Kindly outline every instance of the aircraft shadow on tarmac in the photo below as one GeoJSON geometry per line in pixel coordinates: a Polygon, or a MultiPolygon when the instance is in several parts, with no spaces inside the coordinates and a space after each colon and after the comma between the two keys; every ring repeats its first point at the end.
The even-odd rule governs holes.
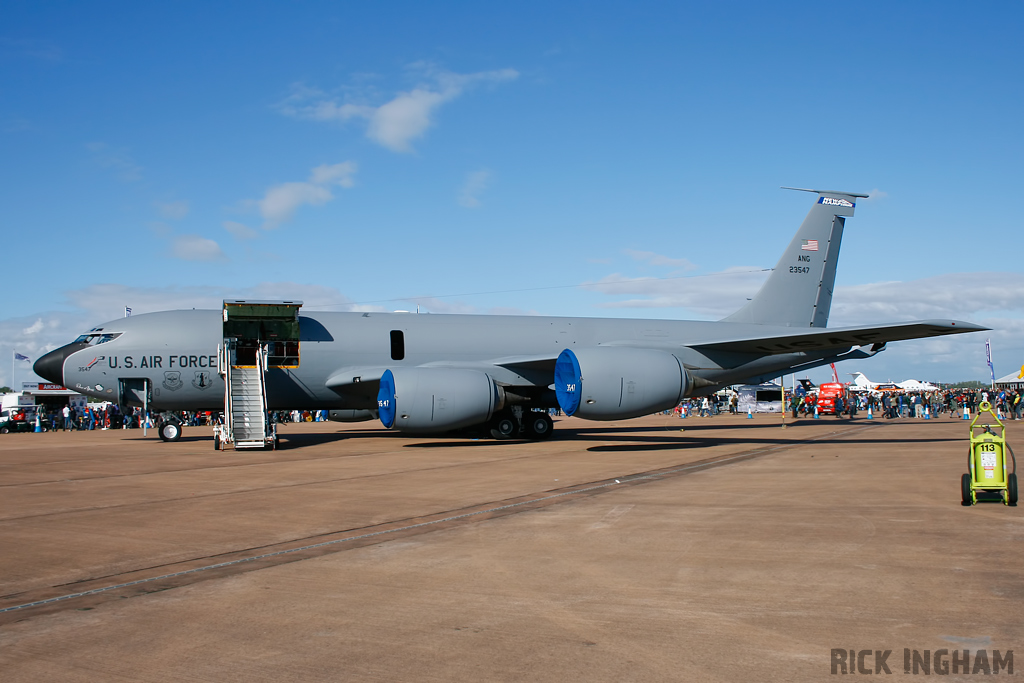
{"type": "MultiPolygon", "coordinates": [[[[765,445],[800,444],[799,440],[769,437],[763,430],[781,428],[779,423],[734,424],[727,425],[681,421],[671,425],[636,427],[589,427],[556,429],[552,436],[553,440],[599,441],[604,443],[589,447],[589,451],[640,451],[681,449],[728,444],[765,445]],[[696,432],[731,430],[758,430],[748,436],[726,436],[716,435],[703,438],[696,432]],[[618,441],[622,443],[609,445],[608,441],[618,441]]],[[[400,432],[368,429],[310,433],[281,433],[278,448],[288,450],[361,438],[383,438],[406,439],[411,437],[400,432]]],[[[440,435],[437,440],[417,441],[401,445],[406,448],[442,448],[496,446],[513,447],[519,444],[534,443],[522,439],[496,440],[487,435],[473,434],[455,435],[440,435]]],[[[959,438],[932,438],[910,439],[888,438],[845,438],[842,443],[863,444],[917,444],[963,441],[959,438]]],[[[181,436],[179,443],[213,442],[212,434],[181,436]]],[[[859,425],[868,426],[866,422],[836,421],[836,426],[859,425]]],[[[139,435],[125,440],[140,441],[153,439],[139,435]]],[[[787,423],[792,428],[801,425],[799,421],[787,423]]]]}
{"type": "MultiPolygon", "coordinates": [[[[789,438],[773,438],[762,432],[748,436],[710,436],[703,438],[699,435],[690,436],[694,432],[728,428],[708,424],[683,427],[686,431],[681,434],[674,426],[656,426],[643,428],[625,427],[556,429],[551,440],[599,441],[604,443],[589,447],[588,451],[638,451],[684,449],[728,444],[751,445],[798,445],[812,442],[789,438]],[[617,444],[608,444],[609,440],[622,442],[617,444]]],[[[456,440],[449,437],[441,440],[417,442],[404,444],[405,448],[443,448],[504,445],[511,446],[528,442],[518,439],[499,441],[487,438],[480,439],[469,436],[456,440]]],[[[842,438],[843,444],[921,444],[965,441],[956,437],[903,439],[899,438],[862,438],[842,438]]],[[[765,428],[780,429],[780,424],[757,424],[735,426],[744,430],[765,428]]],[[[849,425],[858,423],[841,422],[836,425],[849,425]]]]}

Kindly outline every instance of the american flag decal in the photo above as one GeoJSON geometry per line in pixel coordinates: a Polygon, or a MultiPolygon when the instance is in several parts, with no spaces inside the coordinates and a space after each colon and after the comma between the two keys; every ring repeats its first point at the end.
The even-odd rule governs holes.
{"type": "Polygon", "coordinates": [[[801,250],[812,251],[818,251],[818,240],[802,240],[801,250]]]}

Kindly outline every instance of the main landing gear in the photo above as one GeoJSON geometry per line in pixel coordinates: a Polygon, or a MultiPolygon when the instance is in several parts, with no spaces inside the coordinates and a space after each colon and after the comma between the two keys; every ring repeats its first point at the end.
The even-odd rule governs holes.
{"type": "Polygon", "coordinates": [[[513,406],[510,410],[502,411],[491,420],[490,431],[493,438],[501,440],[520,438],[532,440],[543,440],[549,438],[553,431],[553,422],[550,416],[545,412],[523,410],[521,406],[513,406]]]}

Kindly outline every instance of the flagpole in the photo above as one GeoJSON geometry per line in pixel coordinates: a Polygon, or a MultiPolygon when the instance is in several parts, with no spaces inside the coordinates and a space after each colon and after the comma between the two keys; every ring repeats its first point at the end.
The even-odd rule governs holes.
{"type": "Polygon", "coordinates": [[[991,339],[986,339],[986,357],[987,363],[990,369],[990,376],[991,380],[990,384],[990,388],[993,392],[995,388],[995,376],[991,348],[991,339]]]}

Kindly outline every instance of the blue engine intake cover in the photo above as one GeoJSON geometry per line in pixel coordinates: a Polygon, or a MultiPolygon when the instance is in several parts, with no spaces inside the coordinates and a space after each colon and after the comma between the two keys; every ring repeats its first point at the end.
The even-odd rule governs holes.
{"type": "Polygon", "coordinates": [[[561,352],[556,361],[554,372],[554,380],[556,397],[560,407],[567,416],[573,416],[579,408],[582,382],[580,365],[576,356],[570,349],[566,349],[561,352]]]}
{"type": "Polygon", "coordinates": [[[378,396],[377,395],[379,416],[381,421],[386,428],[392,428],[395,422],[396,414],[396,393],[394,377],[391,370],[386,370],[383,374],[380,380],[378,396]]]}

